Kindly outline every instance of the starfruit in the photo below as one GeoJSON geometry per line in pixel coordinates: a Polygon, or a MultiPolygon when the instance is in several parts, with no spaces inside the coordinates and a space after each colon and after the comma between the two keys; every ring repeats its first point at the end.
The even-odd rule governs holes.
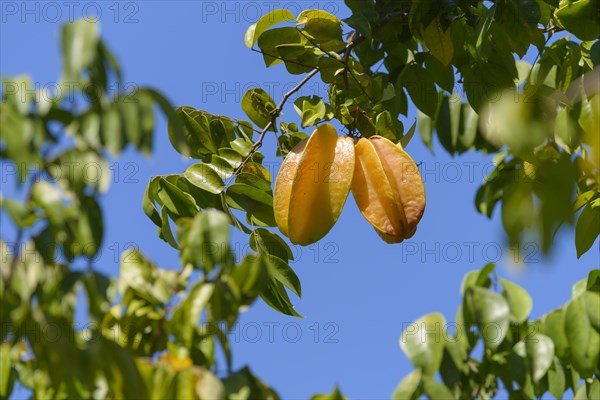
{"type": "Polygon", "coordinates": [[[297,144],[286,157],[277,176],[274,191],[274,205],[275,219],[279,229],[295,244],[306,245],[316,242],[325,236],[335,224],[346,201],[351,185],[355,160],[353,139],[346,137],[339,137],[333,125],[325,124],[318,127],[310,137],[297,144]]]}
{"type": "Polygon", "coordinates": [[[425,206],[425,193],[423,181],[415,163],[409,155],[398,145],[385,138],[376,135],[367,139],[363,138],[358,141],[355,148],[356,158],[354,174],[351,189],[356,202],[362,214],[375,229],[380,236],[388,243],[398,243],[414,235],[417,225],[423,214],[425,206]]]}

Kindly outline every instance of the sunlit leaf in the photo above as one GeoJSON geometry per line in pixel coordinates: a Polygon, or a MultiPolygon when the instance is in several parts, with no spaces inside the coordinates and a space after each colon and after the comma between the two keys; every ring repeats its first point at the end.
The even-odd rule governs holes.
{"type": "Polygon", "coordinates": [[[265,30],[278,23],[285,21],[294,20],[294,17],[288,9],[275,9],[260,18],[257,23],[251,25],[247,30],[245,34],[244,41],[247,47],[252,48],[257,40],[258,40],[265,30]]]}

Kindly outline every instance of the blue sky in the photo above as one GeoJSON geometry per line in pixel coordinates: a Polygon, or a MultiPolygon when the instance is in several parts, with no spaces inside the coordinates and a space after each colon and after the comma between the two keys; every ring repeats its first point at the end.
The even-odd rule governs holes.
{"type": "MultiPolygon", "coordinates": [[[[231,337],[235,366],[249,364],[255,373],[278,391],[283,398],[305,398],[316,392],[330,392],[336,383],[349,398],[388,398],[400,379],[413,369],[397,344],[403,326],[425,314],[439,310],[452,322],[460,300],[459,287],[464,272],[480,268],[489,261],[497,261],[499,274],[525,287],[534,298],[533,318],[569,300],[571,285],[600,264],[597,243],[580,261],[576,258],[572,228],[560,230],[552,256],[545,258],[533,242],[524,247],[518,259],[527,263],[515,266],[514,257],[506,250],[498,212],[491,221],[474,211],[474,195],[485,174],[491,171],[491,158],[475,152],[452,158],[435,142],[433,156],[416,136],[407,149],[416,162],[421,162],[427,194],[427,209],[414,237],[399,245],[386,245],[362,217],[350,195],[336,227],[320,242],[306,248],[293,247],[297,259],[292,265],[303,282],[303,299],[293,299],[303,319],[296,319],[276,313],[259,300],[243,317],[231,337]]],[[[127,83],[157,87],[176,105],[189,105],[218,114],[244,118],[239,102],[246,88],[261,86],[277,100],[302,77],[289,75],[281,65],[266,70],[261,56],[245,47],[242,37],[247,27],[270,9],[284,7],[296,14],[303,8],[323,8],[342,17],[349,15],[341,1],[310,1],[203,1],[77,2],[1,2],[0,71],[3,77],[27,73],[42,87],[58,81],[61,64],[59,48],[59,23],[75,18],[99,19],[103,38],[120,60],[127,83]]],[[[105,214],[105,245],[94,267],[115,276],[118,272],[118,253],[132,244],[164,268],[179,268],[177,253],[157,237],[155,227],[142,211],[141,200],[148,179],[154,175],[182,172],[190,164],[169,145],[164,119],[158,120],[153,158],[147,159],[129,151],[113,162],[113,185],[102,202],[105,214]]],[[[270,137],[262,149],[274,174],[277,169],[274,141],[270,137]]],[[[326,87],[316,80],[301,90],[301,95],[326,95],[326,87]]],[[[2,163],[2,193],[13,193],[6,165],[2,163]]],[[[232,247],[243,250],[248,238],[234,231],[232,247]]],[[[299,122],[290,102],[283,120],[299,122]]],[[[410,126],[415,117],[413,108],[403,125],[410,126]]],[[[2,221],[3,237],[11,232],[2,221]]]]}

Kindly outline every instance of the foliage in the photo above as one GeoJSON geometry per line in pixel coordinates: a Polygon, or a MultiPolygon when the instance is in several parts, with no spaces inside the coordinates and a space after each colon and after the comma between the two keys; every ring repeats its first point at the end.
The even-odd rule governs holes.
{"type": "MultiPolygon", "coordinates": [[[[197,325],[204,309],[211,315],[208,321],[233,321],[231,310],[252,301],[267,283],[266,262],[263,257],[249,257],[239,265],[233,265],[230,253],[212,254],[209,247],[201,254],[188,251],[182,253],[185,267],[179,271],[161,269],[137,251],[127,251],[122,255],[120,276],[117,280],[92,269],[93,261],[101,249],[104,229],[100,197],[106,192],[111,181],[108,159],[117,155],[128,145],[149,156],[152,150],[152,134],[158,106],[167,117],[176,118],[173,106],[157,91],[148,87],[136,87],[134,91],[126,91],[119,64],[100,37],[96,24],[81,21],[63,26],[61,38],[64,70],[55,93],[32,91],[31,79],[24,76],[2,79],[1,128],[1,157],[12,161],[21,198],[0,198],[1,209],[11,220],[16,232],[15,240],[0,239],[2,259],[0,289],[2,323],[0,357],[0,398],[8,398],[16,382],[30,389],[34,398],[223,398],[278,398],[247,368],[229,374],[222,382],[215,375],[216,342],[221,344],[230,363],[229,349],[225,336],[217,324],[197,325]],[[207,270],[220,265],[230,273],[230,281],[204,279],[195,283],[190,280],[192,264],[205,266],[207,270]],[[84,298],[90,311],[86,321],[76,320],[75,307],[84,298]],[[174,296],[184,297],[175,303],[174,296]]],[[[203,248],[203,243],[228,242],[228,217],[217,211],[200,214],[189,193],[173,201],[178,207],[170,214],[183,217],[177,231],[180,239],[192,248],[203,248]]],[[[182,182],[160,179],[158,198],[168,200],[182,182]]],[[[268,231],[255,232],[256,243],[271,240],[268,231]]],[[[249,142],[244,139],[237,142],[240,152],[249,142]]],[[[291,282],[295,276],[289,270],[281,269],[291,282]]],[[[170,229],[162,231],[167,239],[174,237],[170,229]]],[[[196,146],[194,151],[212,151],[196,146]]],[[[248,171],[259,171],[249,163],[248,171]]]]}
{"type": "Polygon", "coordinates": [[[493,264],[488,264],[480,270],[472,271],[465,275],[461,288],[463,300],[457,311],[455,323],[447,323],[444,317],[438,313],[429,314],[408,325],[400,338],[400,345],[416,369],[402,380],[392,395],[392,399],[415,399],[424,394],[429,398],[459,399],[468,398],[492,398],[503,389],[511,399],[540,398],[548,393],[560,400],[570,388],[577,399],[594,399],[598,397],[600,366],[599,362],[600,328],[598,317],[600,302],[600,270],[592,270],[587,278],[573,285],[572,300],[534,321],[528,320],[533,303],[527,291],[514,283],[496,276],[493,264]],[[439,373],[442,382],[435,380],[439,373]]]}
{"type": "MultiPolygon", "coordinates": [[[[406,146],[416,129],[406,118],[410,101],[419,111],[418,128],[421,139],[432,149],[435,134],[443,148],[454,156],[471,150],[495,154],[496,167],[474,196],[477,210],[488,217],[499,206],[510,246],[518,244],[525,234],[536,233],[545,251],[550,251],[554,234],[563,223],[575,223],[575,245],[579,256],[589,250],[600,233],[600,195],[598,169],[600,162],[600,98],[597,87],[600,58],[595,0],[495,0],[345,0],[352,14],[343,20],[322,10],[306,10],[296,16],[285,10],[273,10],[248,29],[244,39],[248,47],[258,48],[267,67],[279,66],[302,78],[278,103],[260,88],[251,88],[240,103],[249,121],[234,119],[184,105],[174,111],[161,93],[149,88],[109,96],[109,82],[122,82],[121,69],[92,24],[81,22],[65,25],[61,36],[64,57],[62,83],[77,83],[75,95],[69,99],[31,98],[28,77],[7,78],[3,84],[0,155],[17,165],[23,199],[1,199],[2,208],[18,230],[14,253],[3,237],[0,293],[2,314],[11,324],[2,330],[0,395],[9,396],[16,380],[32,390],[34,397],[277,398],[277,394],[246,369],[230,372],[231,354],[224,328],[233,326],[241,310],[260,298],[279,312],[297,317],[288,292],[301,296],[301,283],[288,263],[294,258],[284,239],[274,232],[272,177],[262,164],[261,144],[268,133],[277,135],[279,157],[308,135],[301,130],[335,119],[352,138],[379,135],[406,146]],[[97,200],[109,185],[106,157],[118,155],[128,143],[147,155],[151,150],[156,104],[169,119],[168,137],[176,151],[198,161],[184,172],[152,178],[143,199],[143,208],[163,240],[180,252],[180,270],[162,270],[136,250],[122,254],[120,276],[116,281],[91,269],[75,269],[74,262],[92,259],[102,244],[102,212],[97,200]],[[317,77],[328,85],[328,97],[299,97],[294,101],[298,122],[280,120],[283,105],[308,81],[317,77]],[[253,253],[237,263],[229,247],[230,226],[246,234],[253,253]],[[93,332],[75,330],[74,307],[79,292],[86,296],[93,332]],[[71,162],[102,167],[102,179],[91,181],[79,168],[64,170],[71,162]],[[223,354],[228,373],[217,378],[218,351],[223,354]],[[460,102],[451,93],[457,83],[463,87],[467,102],[460,102]],[[532,65],[520,60],[532,47],[539,53],[532,65]],[[49,342],[48,329],[59,329],[60,339],[49,342]],[[576,37],[558,34],[564,30],[576,37]]],[[[573,301],[532,324],[527,322],[532,301],[522,289],[510,282],[489,278],[491,266],[465,278],[464,303],[456,321],[476,329],[460,343],[419,341],[405,331],[401,345],[417,369],[399,385],[394,397],[492,397],[500,383],[515,397],[534,397],[548,390],[559,398],[568,387],[591,399],[597,391],[598,316],[587,311],[598,297],[596,270],[584,284],[577,284],[573,301]],[[483,331],[488,325],[499,326],[502,340],[492,340],[483,331]],[[480,338],[484,352],[479,362],[469,355],[480,338]],[[539,328],[534,341],[526,340],[530,326],[539,328]],[[439,370],[443,383],[433,379],[439,370]]],[[[425,326],[445,323],[441,314],[431,314],[416,322],[425,326]]],[[[337,387],[332,394],[314,398],[343,398],[337,387]]]]}

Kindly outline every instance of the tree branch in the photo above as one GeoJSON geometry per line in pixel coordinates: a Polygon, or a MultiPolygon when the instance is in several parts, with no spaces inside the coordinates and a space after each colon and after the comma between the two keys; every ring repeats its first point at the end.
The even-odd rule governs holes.
{"type": "Polygon", "coordinates": [[[252,157],[257,150],[261,147],[267,132],[273,127],[274,127],[277,119],[281,113],[284,106],[290,97],[299,90],[314,76],[319,72],[318,66],[311,71],[294,87],[283,95],[282,99],[277,106],[271,113],[271,119],[262,130],[257,140],[252,147],[249,153],[237,168],[232,176],[233,177],[237,176],[252,157]]]}
{"type": "MultiPolygon", "coordinates": [[[[271,119],[261,131],[257,140],[252,147],[249,153],[235,170],[228,184],[233,178],[239,174],[244,167],[250,160],[254,154],[261,146],[266,134],[271,128],[275,126],[276,120],[282,112],[283,107],[289,98],[311,79],[315,75],[320,71],[317,66],[305,76],[296,86],[286,93],[285,93],[277,107],[271,113],[271,119]]],[[[347,78],[347,74],[349,70],[348,64],[351,53],[354,48],[365,40],[365,36],[360,36],[356,37],[356,32],[352,32],[349,38],[349,41],[344,51],[343,59],[339,60],[345,65],[344,74],[345,85],[348,86],[347,78]]],[[[384,25],[396,17],[401,16],[406,16],[410,9],[404,8],[385,15],[373,28],[374,33],[384,25]]],[[[301,65],[303,64],[284,59],[280,57],[264,53],[263,51],[252,48],[251,50],[275,58],[301,65]]],[[[350,71],[353,77],[362,89],[362,87],[352,72],[350,71]]],[[[369,95],[365,92],[366,96],[372,101],[369,95]]]]}

